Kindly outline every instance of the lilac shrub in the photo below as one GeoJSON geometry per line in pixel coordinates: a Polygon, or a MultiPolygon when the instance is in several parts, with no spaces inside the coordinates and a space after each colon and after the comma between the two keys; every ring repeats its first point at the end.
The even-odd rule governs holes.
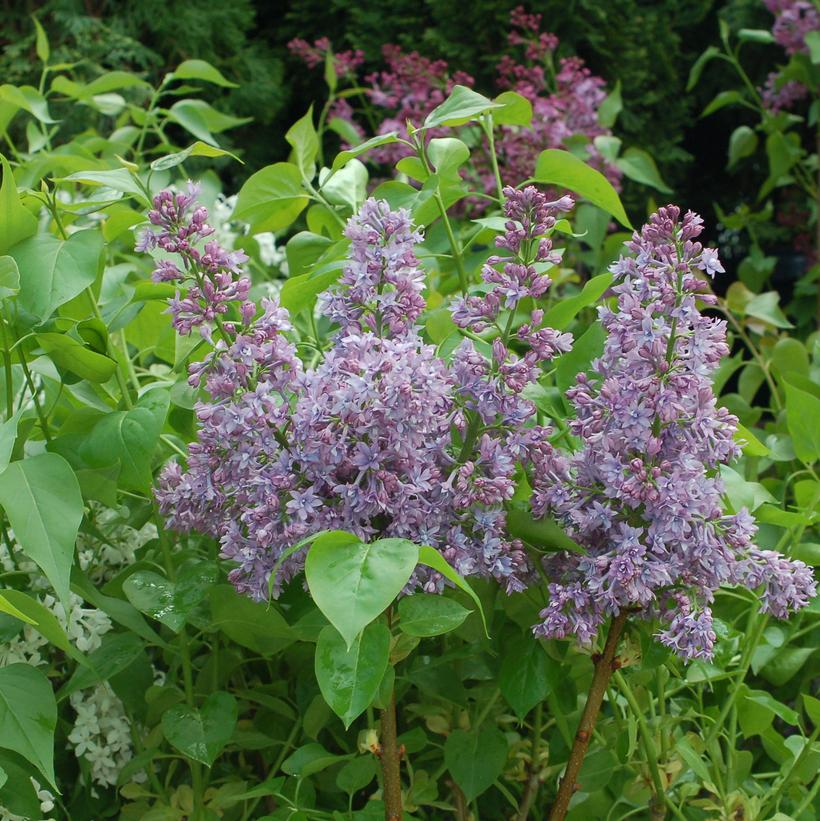
{"type": "MultiPolygon", "coordinates": [[[[187,468],[171,462],[163,472],[156,497],[172,529],[204,532],[220,540],[222,555],[238,564],[229,577],[239,591],[261,600],[303,569],[304,551],[285,554],[299,540],[324,529],[344,529],[366,540],[393,535],[436,547],[459,574],[494,577],[509,591],[522,590],[533,573],[521,543],[507,535],[504,505],[513,495],[516,464],[532,462],[531,451],[544,445],[546,430],[523,428],[536,409],[518,393],[540,374],[536,366],[569,347],[569,337],[540,326],[542,314],[536,311],[517,339],[531,348],[522,358],[509,351],[510,322],[495,342],[490,362],[466,340],[450,365],[419,335],[425,277],[412,248],[421,238],[406,213],[371,198],[347,224],[350,256],[338,286],[323,298],[322,311],[339,327],[320,363],[305,369],[288,334],[292,329],[287,313],[272,300],[263,301],[261,316],[247,299],[248,281],[239,273],[240,260],[209,241],[206,211],[187,193],[160,192],[149,215],[152,226],[139,240],[140,249],[158,248],[174,256],[157,260],[154,279],[176,282],[188,292],[170,301],[170,311],[179,333],[199,332],[214,343],[212,353],[191,367],[190,384],[204,389],[208,398],[197,404],[198,439],[190,445],[187,468]]],[[[489,260],[484,270],[495,310],[482,313],[472,297],[455,310],[463,326],[487,327],[528,296],[540,296],[550,283],[533,265],[553,260],[550,240],[542,236],[555,225],[555,211],[571,207],[568,197],[552,204],[532,188],[507,192],[507,231],[497,242],[507,255],[489,260]]],[[[420,567],[409,585],[432,592],[442,590],[443,578],[420,567]]]]}
{"type": "Polygon", "coordinates": [[[761,610],[781,618],[808,603],[817,589],[809,567],[753,545],[756,525],[745,508],[730,516],[722,513],[720,467],[739,455],[736,418],[717,405],[709,378],[728,351],[725,322],[699,313],[698,304],[714,304],[702,275],[723,271],[717,252],[698,243],[702,220],[690,211],[681,219],[678,207],[660,208],[628,245],[635,257],[621,257],[614,265],[616,306],[599,308],[607,338],[604,353],[567,393],[576,411],[569,428],[580,444],[574,452],[542,448],[536,461],[533,509],[536,514],[551,513],[586,550],[586,555],[563,553],[545,560],[551,598],[535,631],[538,636],[563,638],[574,635],[583,644],[589,644],[606,618],[628,608],[639,617],[661,619],[660,641],[686,659],[711,657],[715,640],[710,604],[722,584],[762,589],[761,610]]]}
{"type": "MultiPolygon", "coordinates": [[[[600,125],[598,112],[606,96],[604,80],[591,72],[577,56],[556,59],[559,40],[554,34],[541,31],[541,14],[527,14],[521,6],[511,11],[508,44],[519,53],[518,59],[509,54],[502,57],[497,67],[497,87],[502,90],[514,90],[532,104],[533,116],[530,126],[500,126],[495,144],[503,182],[510,183],[530,177],[539,153],[547,148],[567,148],[578,136],[585,137],[590,164],[604,172],[613,184],[618,185],[623,173],[613,164],[605,161],[593,144],[594,137],[612,134],[610,129],[600,125]]],[[[432,60],[414,51],[405,54],[398,45],[386,44],[382,50],[386,67],[365,76],[363,86],[367,99],[381,118],[376,130],[379,135],[394,132],[408,141],[407,123],[421,124],[429,113],[444,101],[455,85],[474,87],[475,80],[462,71],[452,72],[445,59],[432,60]]],[[[292,41],[290,50],[312,68],[324,63],[321,55],[331,49],[326,37],[310,46],[303,41],[292,41]]],[[[475,169],[480,187],[488,194],[496,195],[496,181],[490,160],[490,148],[485,144],[484,156],[475,156],[475,169]]],[[[406,143],[396,142],[372,149],[370,156],[377,162],[391,165],[413,152],[406,143]]],[[[349,122],[364,139],[364,134],[347,99],[333,102],[331,114],[349,122]]],[[[349,78],[357,65],[360,53],[341,52],[332,56],[340,74],[349,78]]],[[[447,135],[450,129],[427,130],[428,139],[447,135]]]]}
{"type": "MultiPolygon", "coordinates": [[[[810,0],[763,0],[766,7],[776,17],[771,31],[775,42],[784,49],[786,54],[790,57],[809,54],[809,47],[806,41],[806,35],[820,30],[820,9],[810,0]]],[[[802,81],[787,76],[782,70],[770,73],[764,86],[760,91],[764,107],[775,114],[780,111],[790,109],[809,95],[809,90],[802,81]]]]}

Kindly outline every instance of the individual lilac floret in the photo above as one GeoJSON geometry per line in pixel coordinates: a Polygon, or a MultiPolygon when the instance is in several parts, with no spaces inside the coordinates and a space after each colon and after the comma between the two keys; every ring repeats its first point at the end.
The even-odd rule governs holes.
{"type": "MultiPolygon", "coordinates": [[[[143,230],[136,245],[136,250],[144,252],[156,249],[179,258],[159,258],[152,278],[157,282],[173,282],[186,289],[169,302],[174,326],[180,334],[187,335],[197,326],[203,336],[210,339],[215,325],[219,324],[232,303],[242,304],[246,302],[251,284],[249,278],[236,276],[247,258],[243,251],[227,251],[215,241],[202,241],[213,234],[213,228],[208,223],[208,210],[197,202],[199,187],[189,182],[186,192],[162,191],[153,198],[153,209],[147,214],[152,227],[143,230]]],[[[243,310],[256,312],[254,306],[243,310]]]]}
{"type": "Polygon", "coordinates": [[[581,374],[568,395],[577,413],[569,428],[581,443],[577,450],[565,454],[546,444],[535,453],[533,510],[537,515],[551,513],[586,550],[586,555],[559,553],[543,562],[550,579],[550,601],[535,629],[537,635],[560,638],[573,635],[587,645],[607,616],[628,608],[643,618],[658,617],[669,625],[659,632],[659,639],[686,659],[711,657],[715,640],[710,605],[722,584],[762,588],[762,610],[779,617],[807,604],[817,590],[807,565],[754,547],[755,522],[744,508],[735,515],[724,515],[719,467],[737,456],[736,418],[717,405],[710,378],[727,351],[725,321],[701,315],[696,303],[713,304],[701,275],[723,271],[715,251],[697,243],[703,220],[690,212],[681,219],[678,207],[660,208],[628,245],[635,256],[621,258],[610,268],[617,277],[617,306],[598,309],[608,337],[602,357],[592,363],[592,377],[581,374]]]}

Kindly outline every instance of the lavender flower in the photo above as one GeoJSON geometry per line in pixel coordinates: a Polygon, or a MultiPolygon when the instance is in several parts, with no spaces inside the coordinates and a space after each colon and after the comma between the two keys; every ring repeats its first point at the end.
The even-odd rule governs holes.
{"type": "Polygon", "coordinates": [[[569,534],[586,548],[587,555],[558,554],[543,563],[551,579],[550,600],[534,633],[549,637],[576,635],[580,642],[589,643],[606,617],[628,607],[644,618],[659,617],[667,624],[658,638],[685,658],[710,658],[715,640],[710,607],[716,590],[723,584],[762,588],[762,610],[779,617],[807,604],[817,590],[811,572],[804,564],[755,547],[752,542],[756,527],[747,510],[725,516],[721,509],[722,485],[717,468],[739,454],[733,440],[737,419],[716,404],[709,378],[727,351],[724,322],[699,314],[697,300],[708,305],[714,301],[699,274],[722,271],[716,252],[697,243],[703,221],[689,211],[681,221],[678,207],[661,208],[628,244],[635,257],[622,257],[611,269],[618,279],[616,308],[598,309],[608,336],[603,356],[592,364],[592,379],[582,373],[568,395],[577,413],[569,428],[580,441],[578,450],[565,454],[545,444],[535,454],[533,509],[536,514],[551,513],[561,521],[569,534]]]}
{"type": "MultiPolygon", "coordinates": [[[[303,537],[327,528],[346,529],[364,540],[393,535],[436,547],[460,574],[495,577],[509,590],[522,590],[532,573],[521,543],[507,536],[504,506],[513,494],[515,469],[549,433],[544,428],[518,429],[534,413],[531,404],[515,396],[516,387],[536,378],[535,364],[568,346],[568,337],[541,327],[538,314],[518,335],[533,346],[522,361],[497,344],[493,361],[462,351],[451,367],[422,340],[417,323],[423,308],[424,275],[412,248],[421,239],[405,210],[393,211],[384,203],[369,199],[346,227],[351,246],[349,262],[337,287],[323,298],[323,311],[340,327],[327,354],[316,366],[305,370],[286,334],[292,331],[286,311],[270,300],[259,317],[250,302],[233,306],[242,320],[217,323],[213,352],[191,367],[190,383],[203,386],[210,397],[196,407],[199,429],[197,440],[190,445],[186,470],[174,461],[164,469],[156,496],[171,528],[205,532],[220,540],[222,555],[238,564],[229,576],[237,589],[260,600],[301,571],[305,551],[289,556],[270,579],[285,550],[303,537]],[[498,392],[509,407],[505,424],[483,424],[472,409],[486,390],[498,392]]],[[[493,264],[505,263],[505,274],[488,265],[485,273],[502,290],[511,276],[530,294],[541,294],[549,283],[534,267],[553,258],[549,242],[541,235],[553,226],[555,205],[533,190],[510,192],[508,231],[498,245],[510,253],[493,264]]],[[[221,293],[240,293],[241,276],[213,249],[211,265],[187,240],[200,234],[208,216],[191,202],[160,195],[153,222],[162,230],[143,243],[177,250],[186,271],[227,273],[235,279],[220,281],[221,293]]],[[[433,592],[443,589],[444,579],[420,566],[409,584],[433,592]]],[[[207,305],[200,305],[203,324],[208,323],[207,305]]],[[[161,272],[172,271],[173,261],[165,261],[161,272]]]]}
{"type": "Polygon", "coordinates": [[[805,39],[809,33],[820,30],[820,10],[809,0],[764,0],[764,4],[776,18],[772,31],[775,41],[784,48],[789,56],[798,53],[808,53],[808,48],[805,39]]]}
{"type": "MultiPolygon", "coordinates": [[[[137,252],[159,249],[165,253],[178,256],[182,264],[181,269],[173,259],[158,259],[153,275],[155,282],[175,282],[186,289],[184,294],[179,293],[169,302],[174,326],[180,334],[189,335],[195,327],[199,328],[203,336],[210,339],[214,325],[218,325],[232,303],[246,303],[251,281],[244,277],[234,277],[248,257],[241,251],[228,251],[212,240],[199,247],[202,241],[213,234],[214,230],[207,222],[208,210],[196,202],[200,188],[189,181],[187,193],[164,190],[153,198],[153,208],[147,216],[153,227],[144,229],[136,245],[137,252]]],[[[242,308],[247,313],[256,309],[252,306],[242,308]]]]}

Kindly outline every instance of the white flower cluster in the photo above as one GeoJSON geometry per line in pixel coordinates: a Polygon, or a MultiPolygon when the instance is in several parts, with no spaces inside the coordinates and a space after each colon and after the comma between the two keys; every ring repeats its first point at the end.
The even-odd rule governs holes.
{"type": "MultiPolygon", "coordinates": [[[[236,239],[248,233],[249,226],[245,223],[231,219],[237,200],[237,194],[227,197],[220,193],[217,198],[210,214],[211,225],[215,230],[215,236],[222,245],[229,248],[235,248],[236,239]]],[[[252,236],[259,248],[259,257],[261,262],[268,267],[277,267],[283,274],[287,274],[288,268],[284,249],[276,246],[275,235],[271,232],[262,232],[252,236]]]]}
{"type": "Polygon", "coordinates": [[[69,744],[78,758],[83,758],[90,766],[90,773],[93,783],[103,787],[116,785],[120,770],[131,760],[133,753],[130,724],[122,703],[107,682],[102,682],[91,689],[73,693],[70,697],[71,704],[78,716],[68,737],[69,744]]]}
{"type": "Polygon", "coordinates": [[[91,501],[89,506],[98,536],[94,536],[88,533],[79,533],[77,541],[77,556],[80,567],[96,583],[107,581],[114,576],[124,567],[133,564],[136,560],[136,552],[148,542],[157,537],[157,528],[150,520],[137,530],[125,523],[119,511],[91,501]]]}

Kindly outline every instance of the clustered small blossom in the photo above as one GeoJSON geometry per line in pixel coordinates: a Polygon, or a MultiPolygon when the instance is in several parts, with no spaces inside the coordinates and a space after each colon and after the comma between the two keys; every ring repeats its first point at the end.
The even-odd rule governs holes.
{"type": "MultiPolygon", "coordinates": [[[[456,300],[453,309],[453,320],[458,326],[479,333],[492,326],[498,326],[502,311],[510,324],[519,305],[525,299],[537,300],[543,297],[552,282],[549,276],[541,271],[560,263],[561,256],[553,250],[551,239],[544,235],[555,227],[557,213],[573,208],[573,199],[567,195],[553,202],[531,185],[519,191],[507,186],[504,190],[505,199],[506,231],[496,239],[496,246],[508,253],[489,257],[482,270],[482,279],[490,287],[488,291],[456,300]]],[[[544,311],[536,309],[531,312],[530,321],[519,328],[515,336],[519,343],[529,347],[522,357],[509,348],[509,340],[499,336],[493,342],[491,363],[477,353],[473,341],[467,337],[456,352],[453,365],[461,380],[462,393],[486,423],[499,416],[505,423],[522,425],[534,415],[534,406],[521,395],[522,390],[540,376],[540,365],[571,348],[572,334],[562,334],[549,327],[541,327],[544,311]]]]}
{"type": "MultiPolygon", "coordinates": [[[[13,531],[9,530],[11,549],[0,542],[0,568],[7,572],[25,573],[29,575],[28,590],[39,593],[38,600],[57,620],[69,639],[84,653],[92,652],[101,646],[102,637],[112,629],[112,622],[107,614],[95,608],[85,607],[83,599],[74,593],[69,594],[67,612],[65,605],[48,592],[49,583],[38,567],[27,559],[15,542],[13,531]]],[[[34,666],[45,665],[51,663],[48,640],[34,626],[21,623],[19,632],[7,641],[0,643],[0,667],[16,663],[24,663],[34,666]]]]}
{"type": "MultiPolygon", "coordinates": [[[[287,313],[271,301],[263,304],[263,317],[225,326],[209,357],[191,367],[191,384],[202,384],[211,398],[198,404],[199,435],[188,451],[187,470],[174,461],[164,469],[157,496],[169,524],[180,531],[199,530],[220,539],[223,556],[238,563],[229,576],[239,591],[261,600],[302,570],[304,550],[284,558],[288,547],[320,529],[345,529],[367,540],[384,536],[402,537],[438,548],[460,574],[494,576],[510,591],[523,589],[531,570],[521,543],[506,536],[504,505],[513,494],[515,466],[544,431],[520,431],[518,421],[534,415],[533,405],[516,395],[517,386],[534,379],[534,364],[568,347],[568,337],[537,327],[541,317],[536,313],[516,344],[531,344],[533,350],[520,359],[496,345],[492,363],[467,345],[450,367],[419,335],[425,277],[413,250],[420,237],[405,210],[392,211],[386,203],[370,199],[349,222],[345,233],[351,244],[348,263],[336,288],[322,298],[321,311],[339,328],[321,362],[305,369],[286,335],[291,329],[287,313]],[[489,411],[485,395],[494,390],[510,412],[489,411]]],[[[504,288],[503,276],[517,277],[528,293],[542,293],[550,282],[535,270],[553,258],[549,243],[539,236],[554,226],[554,210],[569,202],[550,203],[533,189],[518,193],[509,189],[507,232],[498,245],[506,251],[504,276],[489,264],[484,275],[504,288]]],[[[420,567],[409,585],[432,592],[442,590],[443,578],[420,567]]],[[[513,310],[519,298],[509,294],[504,310],[513,310]]]]}
{"type": "Polygon", "coordinates": [[[74,724],[68,735],[68,743],[77,758],[85,761],[89,767],[90,780],[93,784],[102,787],[116,786],[120,771],[134,757],[130,723],[121,700],[116,695],[108,682],[102,682],[87,690],[71,693],[70,702],[77,715],[74,724]]]}
{"type": "Polygon", "coordinates": [[[725,322],[700,314],[696,303],[713,304],[702,276],[724,271],[715,250],[701,246],[702,219],[690,211],[681,219],[677,206],[661,208],[628,244],[635,257],[622,257],[611,269],[617,278],[617,307],[598,309],[608,336],[603,356],[592,363],[592,377],[582,374],[567,395],[577,412],[569,427],[581,444],[573,453],[545,447],[535,457],[533,511],[538,515],[550,513],[586,551],[585,555],[561,553],[544,561],[551,599],[534,631],[539,636],[561,638],[573,635],[588,645],[607,616],[628,609],[643,617],[661,619],[660,641],[686,659],[711,657],[715,639],[710,606],[718,587],[730,584],[762,589],[761,610],[780,618],[808,603],[817,590],[809,567],[753,545],[756,524],[746,509],[724,515],[719,467],[740,454],[734,440],[737,419],[717,404],[709,378],[728,351],[725,322]]]}
{"type": "Polygon", "coordinates": [[[809,52],[805,37],[812,32],[820,30],[820,9],[810,0],[763,0],[766,7],[776,18],[772,30],[775,41],[790,55],[809,52]]]}
{"type": "Polygon", "coordinates": [[[186,292],[169,301],[175,329],[182,335],[190,334],[194,328],[199,328],[204,337],[210,338],[214,324],[218,324],[233,303],[241,303],[243,311],[256,310],[254,304],[246,302],[251,283],[247,277],[236,277],[241,265],[247,261],[247,255],[242,251],[227,251],[217,240],[209,239],[215,230],[207,223],[208,210],[197,203],[199,187],[189,182],[187,192],[163,191],[153,199],[153,208],[147,215],[153,227],[144,229],[136,246],[138,251],[158,249],[168,255],[158,259],[152,278],[157,282],[172,282],[186,287],[186,292]],[[182,267],[171,256],[179,257],[182,267]]]}
{"type": "MultiPolygon", "coordinates": [[[[587,139],[586,149],[591,163],[604,172],[613,184],[618,186],[622,175],[617,167],[603,159],[593,143],[595,137],[612,133],[598,122],[598,110],[606,96],[604,79],[594,76],[579,57],[561,58],[554,67],[558,39],[554,34],[541,31],[541,14],[527,14],[521,6],[511,12],[508,41],[512,47],[524,49],[523,63],[508,55],[502,57],[497,67],[499,88],[517,91],[533,105],[533,117],[530,126],[500,126],[496,146],[503,180],[510,182],[531,177],[539,153],[546,148],[566,148],[570,138],[581,135],[587,139]]],[[[364,92],[374,107],[387,112],[376,130],[378,134],[396,133],[407,140],[407,121],[419,126],[433,109],[444,101],[455,85],[474,87],[475,80],[462,71],[451,72],[445,59],[432,60],[416,52],[404,53],[398,45],[386,44],[382,50],[386,68],[364,77],[364,92]]],[[[397,142],[371,149],[370,155],[375,162],[393,164],[412,152],[407,145],[397,142]]],[[[496,180],[489,158],[476,157],[476,164],[481,186],[488,193],[496,194],[496,180]]],[[[347,100],[338,100],[330,114],[346,121],[364,138],[364,132],[355,121],[353,110],[347,100]]],[[[291,50],[312,67],[320,64],[317,54],[301,48],[291,50]]],[[[446,136],[447,129],[427,129],[427,138],[446,136]]],[[[474,206],[484,207],[480,200],[474,206]]]]}
{"type": "MultiPolygon", "coordinates": [[[[523,179],[531,176],[539,153],[546,148],[565,148],[572,137],[582,136],[587,139],[588,161],[604,173],[615,186],[619,185],[622,175],[619,169],[603,159],[593,143],[595,137],[612,134],[610,130],[599,123],[598,111],[606,96],[605,81],[592,73],[581,58],[574,56],[559,59],[555,67],[555,53],[560,42],[554,34],[541,31],[541,14],[526,14],[521,6],[511,12],[511,30],[507,40],[513,47],[524,47],[524,62],[519,62],[510,55],[503,56],[498,67],[498,86],[515,91],[532,103],[533,117],[529,127],[501,126],[496,145],[501,173],[505,180],[523,179]]],[[[492,191],[492,170],[484,168],[485,190],[492,191]]]]}
{"type": "MultiPolygon", "coordinates": [[[[763,0],[767,8],[776,17],[771,31],[776,43],[783,47],[787,55],[808,54],[809,48],[806,39],[807,35],[820,30],[820,9],[810,0],[763,0]]],[[[765,84],[760,90],[762,101],[765,108],[775,114],[783,110],[787,110],[808,96],[809,90],[801,81],[789,79],[779,70],[769,74],[765,84]]]]}
{"type": "Polygon", "coordinates": [[[362,50],[358,49],[339,52],[333,52],[330,40],[326,37],[319,37],[312,45],[302,38],[294,38],[287,45],[291,53],[303,60],[309,68],[314,68],[325,64],[328,54],[330,54],[337,74],[344,76],[355,76],[356,71],[364,61],[364,54],[362,50]]]}

